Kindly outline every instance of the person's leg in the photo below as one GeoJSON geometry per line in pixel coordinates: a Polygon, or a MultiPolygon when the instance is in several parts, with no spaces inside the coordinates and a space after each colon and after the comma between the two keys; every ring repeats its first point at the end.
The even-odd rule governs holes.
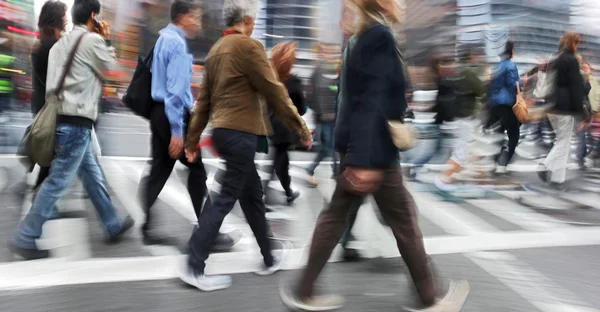
{"type": "Polygon", "coordinates": [[[207,175],[206,171],[201,159],[200,159],[195,163],[189,163],[185,157],[180,158],[180,162],[188,168],[189,172],[187,183],[187,188],[198,220],[199,220],[203,209],[203,205],[205,205],[204,199],[208,194],[208,190],[206,185],[207,175]]]}
{"type": "Polygon", "coordinates": [[[260,248],[264,261],[265,266],[268,268],[274,266],[274,259],[271,252],[271,248],[269,236],[271,236],[265,213],[265,205],[263,201],[263,193],[261,179],[253,163],[248,169],[248,171],[245,186],[239,198],[241,208],[260,248]]]}
{"type": "Polygon", "coordinates": [[[110,198],[106,185],[104,174],[90,144],[84,153],[80,168],[78,173],[83,185],[91,200],[100,218],[106,229],[108,236],[111,240],[115,240],[133,225],[133,223],[128,216],[123,223],[118,216],[115,208],[110,198]]]}
{"type": "Polygon", "coordinates": [[[585,169],[585,159],[587,155],[588,146],[587,137],[587,133],[588,129],[587,128],[580,131],[577,131],[577,135],[579,140],[579,143],[577,147],[577,158],[580,169],[585,169]]]}
{"type": "Polygon", "coordinates": [[[142,231],[145,237],[154,236],[149,234],[152,229],[152,217],[151,208],[157,199],[164,186],[168,180],[173,170],[176,160],[172,159],[169,154],[170,134],[170,127],[166,116],[164,112],[164,106],[157,104],[153,109],[150,122],[152,135],[151,140],[151,150],[152,154],[151,169],[149,175],[144,177],[140,183],[139,194],[146,217],[145,221],[142,227],[142,231]]]}
{"type": "Polygon", "coordinates": [[[504,117],[506,121],[507,134],[509,139],[508,146],[508,153],[506,163],[507,166],[514,154],[520,138],[520,124],[511,107],[507,107],[504,117]]]}
{"type": "Polygon", "coordinates": [[[424,305],[429,306],[433,304],[438,293],[433,274],[428,264],[428,257],[425,250],[423,240],[423,236],[418,224],[418,215],[416,211],[416,205],[412,197],[403,184],[402,177],[399,167],[388,170],[380,189],[373,195],[385,220],[388,222],[396,239],[400,253],[408,268],[414,283],[424,305]]]}
{"type": "Polygon", "coordinates": [[[78,127],[67,125],[58,125],[56,132],[56,154],[51,167],[49,176],[44,180],[28,214],[20,223],[16,232],[13,236],[12,243],[15,247],[24,249],[37,250],[37,246],[35,240],[41,236],[43,224],[53,216],[55,204],[58,200],[67,193],[69,187],[73,182],[75,177],[84,157],[86,151],[90,144],[89,131],[86,135],[85,129],[78,127]]]}
{"type": "Polygon", "coordinates": [[[293,196],[293,192],[291,188],[291,178],[289,172],[289,165],[288,144],[275,144],[275,154],[274,165],[275,171],[280,182],[284,190],[287,197],[290,198],[293,196]]]}
{"type": "Polygon", "coordinates": [[[574,125],[574,119],[572,116],[560,115],[556,115],[548,114],[549,118],[552,125],[555,130],[557,140],[544,162],[544,166],[551,171],[550,182],[561,184],[565,182],[566,178],[566,171],[568,163],[571,144],[572,133],[574,125]]]}
{"type": "Polygon", "coordinates": [[[302,301],[310,299],[313,295],[315,282],[330,257],[332,252],[339,241],[346,227],[349,211],[352,206],[361,201],[362,197],[348,192],[338,183],[329,206],[322,211],[318,218],[316,226],[313,232],[313,237],[311,242],[308,262],[306,267],[303,271],[296,292],[297,297],[302,301]]]}
{"type": "Polygon", "coordinates": [[[322,129],[322,140],[323,146],[327,146],[327,155],[332,158],[332,166],[333,176],[337,177],[338,173],[338,164],[336,152],[335,152],[333,139],[334,137],[334,129],[335,125],[334,121],[323,122],[322,129]]]}
{"type": "Polygon", "coordinates": [[[320,149],[312,163],[307,169],[308,174],[312,177],[314,174],[316,169],[323,160],[327,156],[329,152],[325,132],[327,132],[327,126],[326,122],[320,122],[321,132],[321,143],[320,149]]]}
{"type": "Polygon", "coordinates": [[[188,262],[190,267],[196,276],[204,276],[205,261],[208,257],[209,253],[225,217],[233,208],[235,203],[243,193],[248,179],[253,169],[255,172],[254,156],[257,146],[257,137],[253,135],[228,129],[213,129],[213,140],[219,152],[226,163],[226,170],[221,183],[221,189],[219,194],[216,193],[211,199],[211,204],[210,209],[204,209],[199,220],[199,228],[193,234],[189,242],[189,246],[190,252],[188,262]]]}

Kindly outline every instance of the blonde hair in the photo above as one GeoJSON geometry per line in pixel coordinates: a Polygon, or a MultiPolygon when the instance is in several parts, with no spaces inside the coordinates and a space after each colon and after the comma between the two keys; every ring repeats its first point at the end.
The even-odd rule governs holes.
{"type": "Polygon", "coordinates": [[[351,0],[351,2],[355,7],[358,19],[356,24],[354,33],[359,35],[368,29],[372,25],[376,23],[382,24],[387,26],[391,26],[391,24],[382,12],[383,10],[378,0],[351,0]]]}

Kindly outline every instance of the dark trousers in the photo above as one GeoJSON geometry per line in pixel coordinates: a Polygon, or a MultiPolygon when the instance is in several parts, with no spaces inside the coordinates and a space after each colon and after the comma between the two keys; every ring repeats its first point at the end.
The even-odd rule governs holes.
{"type": "Polygon", "coordinates": [[[289,148],[289,144],[285,143],[281,144],[275,144],[275,149],[274,164],[272,173],[275,172],[285,192],[288,197],[292,196],[291,183],[291,178],[289,172],[289,156],[288,152],[289,148]]]}
{"type": "MultiPolygon", "coordinates": [[[[151,141],[152,161],[150,174],[143,178],[140,184],[140,195],[146,215],[146,221],[142,228],[144,232],[149,230],[153,226],[151,208],[157,199],[164,186],[168,180],[173,170],[177,160],[171,158],[169,154],[169,146],[171,138],[170,124],[165,113],[164,105],[160,104],[156,104],[152,111],[151,116],[150,124],[152,135],[151,141]]],[[[197,163],[189,163],[184,155],[178,160],[189,168],[188,184],[187,186],[197,217],[199,217],[202,210],[204,198],[207,194],[206,180],[207,178],[206,171],[200,159],[197,163]]],[[[211,202],[207,200],[207,205],[211,202]]]]}
{"type": "Polygon", "coordinates": [[[235,203],[239,200],[241,207],[260,248],[266,266],[273,266],[273,259],[271,252],[268,224],[266,219],[261,180],[254,162],[254,158],[259,138],[255,135],[228,129],[213,129],[212,137],[217,150],[226,163],[226,171],[222,179],[220,194],[213,196],[211,206],[204,209],[199,220],[199,228],[192,236],[189,242],[189,266],[198,274],[203,274],[206,260],[224,219],[232,210],[235,203]]]}
{"type": "MultiPolygon", "coordinates": [[[[418,224],[416,206],[412,197],[403,184],[401,171],[399,166],[394,166],[386,171],[385,178],[379,190],[373,195],[384,218],[390,226],[396,239],[400,253],[407,266],[417,290],[423,302],[427,306],[433,304],[438,291],[433,271],[429,264],[429,259],[424,249],[423,236],[418,224]]],[[[318,218],[316,227],[313,234],[308,263],[301,276],[298,292],[300,299],[306,299],[313,295],[315,282],[330,257],[332,252],[345,230],[350,209],[363,200],[363,196],[347,192],[339,183],[334,192],[332,200],[329,206],[323,210],[318,218]]]]}
{"type": "Polygon", "coordinates": [[[332,157],[333,162],[332,167],[333,172],[334,176],[338,176],[338,158],[336,153],[334,149],[334,145],[333,141],[334,133],[335,121],[320,121],[321,131],[321,146],[319,152],[313,162],[308,169],[308,173],[312,176],[320,163],[322,161],[328,156],[332,157]]]}
{"type": "Polygon", "coordinates": [[[501,128],[503,132],[506,131],[509,139],[508,146],[508,151],[507,158],[505,158],[506,163],[499,165],[507,165],[513,157],[514,153],[519,141],[520,135],[520,124],[513,111],[511,106],[507,105],[498,105],[493,107],[491,113],[493,118],[497,119],[501,121],[502,128],[501,128]]]}

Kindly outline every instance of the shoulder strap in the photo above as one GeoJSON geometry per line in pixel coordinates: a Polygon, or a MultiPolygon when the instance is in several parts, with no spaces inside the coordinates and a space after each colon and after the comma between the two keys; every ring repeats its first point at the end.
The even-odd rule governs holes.
{"type": "Polygon", "coordinates": [[[83,34],[78,37],[70,53],[64,68],[64,70],[59,81],[59,83],[55,91],[54,90],[54,94],[58,96],[62,90],[64,86],[65,79],[71,68],[72,64],[74,60],[75,54],[83,38],[87,33],[88,32],[84,32],[83,34]]]}

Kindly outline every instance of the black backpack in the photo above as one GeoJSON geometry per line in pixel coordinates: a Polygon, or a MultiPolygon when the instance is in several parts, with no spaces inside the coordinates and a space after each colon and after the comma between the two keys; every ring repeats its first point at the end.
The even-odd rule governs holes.
{"type": "Polygon", "coordinates": [[[152,108],[155,102],[152,98],[151,94],[152,80],[151,66],[153,61],[154,46],[148,56],[144,60],[140,55],[138,58],[138,62],[130,84],[122,99],[123,103],[137,115],[147,119],[150,119],[152,108]]]}

